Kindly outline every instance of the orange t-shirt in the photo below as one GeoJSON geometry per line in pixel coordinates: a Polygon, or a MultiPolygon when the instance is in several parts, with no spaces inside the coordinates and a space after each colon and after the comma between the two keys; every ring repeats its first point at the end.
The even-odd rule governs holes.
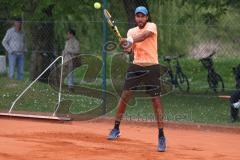
{"type": "Polygon", "coordinates": [[[127,34],[128,38],[130,36],[134,36],[142,33],[147,30],[147,31],[151,31],[153,34],[145,39],[144,41],[134,43],[132,47],[134,55],[134,59],[133,63],[136,64],[156,64],[160,63],[158,62],[157,43],[157,28],[155,23],[153,23],[147,22],[147,23],[143,29],[138,28],[140,27],[135,27],[129,30],[127,34]]]}

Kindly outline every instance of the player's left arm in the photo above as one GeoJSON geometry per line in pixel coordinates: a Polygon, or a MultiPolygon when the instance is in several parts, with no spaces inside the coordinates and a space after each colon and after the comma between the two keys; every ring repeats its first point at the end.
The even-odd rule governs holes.
{"type": "Polygon", "coordinates": [[[129,41],[129,37],[133,39],[131,40],[130,41],[133,41],[135,43],[143,41],[147,38],[153,35],[154,33],[151,31],[146,30],[146,31],[143,32],[143,33],[130,37],[130,36],[127,38],[121,38],[120,43],[123,44],[127,42],[128,41],[129,41]]]}
{"type": "Polygon", "coordinates": [[[148,38],[149,37],[155,34],[157,34],[157,28],[155,24],[154,23],[150,23],[150,25],[149,23],[147,27],[146,25],[147,28],[143,33],[135,35],[129,36],[127,38],[123,38],[120,40],[121,44],[123,44],[127,42],[132,43],[132,44],[135,43],[141,42],[148,38]]]}
{"type": "Polygon", "coordinates": [[[143,32],[143,33],[136,35],[131,38],[133,38],[133,42],[135,43],[144,41],[145,39],[153,35],[154,33],[151,31],[147,30],[143,32]]]}

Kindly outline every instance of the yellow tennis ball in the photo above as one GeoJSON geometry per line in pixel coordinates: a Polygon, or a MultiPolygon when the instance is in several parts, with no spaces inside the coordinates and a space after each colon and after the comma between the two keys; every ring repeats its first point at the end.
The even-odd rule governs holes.
{"type": "Polygon", "coordinates": [[[94,4],[94,8],[99,9],[101,8],[101,4],[99,2],[95,2],[94,4]]]}

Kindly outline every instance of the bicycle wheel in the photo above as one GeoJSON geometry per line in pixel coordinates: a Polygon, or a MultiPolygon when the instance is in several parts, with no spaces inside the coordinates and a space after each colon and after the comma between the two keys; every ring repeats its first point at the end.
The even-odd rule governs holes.
{"type": "Polygon", "coordinates": [[[189,86],[189,82],[187,77],[184,73],[180,72],[181,73],[177,73],[175,77],[176,83],[177,83],[176,86],[182,91],[189,92],[190,88],[189,86]]]}
{"type": "Polygon", "coordinates": [[[216,93],[219,92],[224,91],[224,83],[222,77],[217,73],[211,73],[213,74],[209,74],[208,77],[208,81],[209,87],[212,91],[216,93]]]}

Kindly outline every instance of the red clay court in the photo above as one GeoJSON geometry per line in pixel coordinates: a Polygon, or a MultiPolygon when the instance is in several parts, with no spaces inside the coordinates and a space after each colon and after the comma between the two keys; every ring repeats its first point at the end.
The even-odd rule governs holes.
{"type": "Polygon", "coordinates": [[[103,120],[83,122],[52,123],[45,121],[34,121],[27,119],[1,119],[0,123],[2,128],[0,132],[0,160],[41,160],[39,159],[51,160],[117,160],[121,159],[126,160],[180,160],[184,159],[191,160],[240,160],[240,136],[239,128],[233,129],[234,133],[229,130],[225,132],[218,130],[203,128],[198,129],[193,127],[180,126],[176,127],[169,125],[165,128],[165,133],[167,137],[167,152],[161,153],[156,151],[157,137],[157,128],[151,124],[142,123],[134,123],[126,121],[123,122],[121,128],[121,137],[116,141],[109,141],[105,139],[112,127],[112,123],[108,120],[103,120]]]}

